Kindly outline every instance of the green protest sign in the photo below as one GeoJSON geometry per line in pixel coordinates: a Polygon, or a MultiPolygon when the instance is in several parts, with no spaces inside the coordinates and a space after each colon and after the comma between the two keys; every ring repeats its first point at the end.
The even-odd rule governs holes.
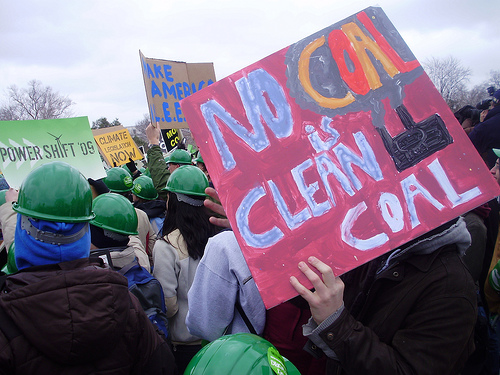
{"type": "Polygon", "coordinates": [[[80,170],[85,177],[96,179],[101,178],[106,175],[90,127],[87,116],[77,118],[16,121],[8,121],[0,122],[0,168],[11,187],[19,187],[29,172],[43,164],[57,160],[66,162],[80,170]]]}

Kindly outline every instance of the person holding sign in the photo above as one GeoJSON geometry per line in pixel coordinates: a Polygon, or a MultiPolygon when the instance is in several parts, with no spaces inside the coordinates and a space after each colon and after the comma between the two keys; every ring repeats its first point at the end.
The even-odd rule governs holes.
{"type": "MultiPolygon", "coordinates": [[[[328,356],[327,374],[366,374],[379,373],[454,374],[459,372],[474,349],[474,326],[477,316],[477,307],[475,287],[469,272],[460,258],[469,245],[470,237],[463,219],[457,218],[415,239],[401,247],[377,258],[339,277],[335,277],[331,268],[315,257],[310,257],[307,262],[300,262],[299,268],[315,287],[311,291],[292,276],[289,282],[309,304],[313,316],[304,328],[304,335],[309,338],[308,351],[318,357],[322,351],[328,356]]],[[[195,303],[189,313],[199,310],[202,296],[197,288],[201,285],[201,274],[196,276],[189,296],[195,303]]],[[[205,205],[220,214],[224,214],[223,206],[207,199],[205,205]]],[[[198,318],[188,315],[187,325],[198,333],[198,318]]],[[[210,221],[229,228],[229,223],[212,216],[210,221]]],[[[207,193],[217,199],[215,190],[207,188],[207,193]]],[[[234,241],[233,252],[242,252],[234,241]]],[[[212,329],[204,328],[202,332],[209,333],[212,329]]],[[[288,355],[294,364],[292,356],[288,355]]]]}
{"type": "Polygon", "coordinates": [[[161,136],[161,132],[159,128],[154,126],[150,123],[146,129],[146,133],[149,143],[147,152],[148,168],[155,187],[161,199],[167,200],[166,199],[167,194],[163,189],[165,187],[171,173],[165,160],[161,149],[159,145],[161,136]]]}
{"type": "Polygon", "coordinates": [[[474,349],[473,333],[477,312],[475,287],[472,278],[459,256],[469,247],[470,236],[461,217],[441,226],[387,254],[381,256],[339,277],[335,276],[331,268],[314,256],[297,265],[315,288],[311,291],[292,275],[290,282],[296,290],[310,305],[312,318],[304,328],[304,333],[310,340],[309,348],[313,353],[322,351],[329,357],[328,374],[458,374],[474,349]]]}

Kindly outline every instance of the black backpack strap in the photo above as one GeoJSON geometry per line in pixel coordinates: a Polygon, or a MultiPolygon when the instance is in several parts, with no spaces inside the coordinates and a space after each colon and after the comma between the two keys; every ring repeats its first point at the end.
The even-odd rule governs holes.
{"type": "Polygon", "coordinates": [[[239,301],[240,300],[237,300],[235,306],[246,325],[250,333],[257,335],[256,331],[251,323],[249,319],[245,313],[239,301]]]}
{"type": "MultiPolygon", "coordinates": [[[[238,296],[235,303],[235,306],[237,310],[244,322],[248,329],[250,333],[257,335],[257,333],[243,309],[241,305],[239,300],[239,296],[238,296]]],[[[232,323],[225,328],[223,335],[226,335],[232,323]]],[[[245,284],[252,279],[252,276],[249,276],[248,278],[243,281],[243,285],[245,284]]],[[[228,229],[226,230],[230,230],[232,229],[228,229]]]]}
{"type": "MultiPolygon", "coordinates": [[[[238,291],[238,296],[236,300],[235,306],[246,325],[250,333],[257,335],[256,331],[243,309],[240,303],[239,298],[239,293],[238,291]]],[[[254,277],[250,276],[243,280],[242,284],[239,289],[248,282],[254,277]]]]}
{"type": "MultiPolygon", "coordinates": [[[[7,338],[9,342],[16,337],[21,335],[21,332],[16,324],[9,315],[5,312],[3,308],[0,308],[0,329],[7,338]]],[[[0,278],[0,291],[3,291],[5,284],[8,275],[2,275],[0,278]]]]}

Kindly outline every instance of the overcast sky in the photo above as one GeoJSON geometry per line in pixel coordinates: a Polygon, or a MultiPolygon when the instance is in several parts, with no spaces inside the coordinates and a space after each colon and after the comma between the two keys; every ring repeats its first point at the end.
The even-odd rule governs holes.
{"type": "Polygon", "coordinates": [[[0,101],[5,98],[6,87],[13,85],[24,88],[29,80],[36,79],[75,102],[73,110],[75,116],[88,116],[90,123],[103,116],[111,120],[118,118],[124,126],[132,126],[147,113],[147,105],[139,57],[139,49],[146,57],[189,62],[213,62],[219,80],[301,39],[369,6],[381,6],[419,61],[424,62],[427,58],[454,56],[473,71],[471,85],[480,83],[488,78],[491,70],[500,70],[500,0],[381,0],[374,2],[363,0],[95,0],[0,0],[0,101]]]}

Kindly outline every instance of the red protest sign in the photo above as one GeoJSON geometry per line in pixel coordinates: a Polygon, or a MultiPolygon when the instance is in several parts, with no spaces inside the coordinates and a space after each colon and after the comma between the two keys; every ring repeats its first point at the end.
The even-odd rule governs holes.
{"type": "Polygon", "coordinates": [[[367,8],[214,84],[182,101],[181,106],[267,308],[289,299],[296,294],[288,281],[291,274],[306,282],[297,268],[298,262],[314,255],[330,264],[338,276],[470,210],[500,194],[499,188],[453,115],[411,52],[380,8],[367,8]]]}

